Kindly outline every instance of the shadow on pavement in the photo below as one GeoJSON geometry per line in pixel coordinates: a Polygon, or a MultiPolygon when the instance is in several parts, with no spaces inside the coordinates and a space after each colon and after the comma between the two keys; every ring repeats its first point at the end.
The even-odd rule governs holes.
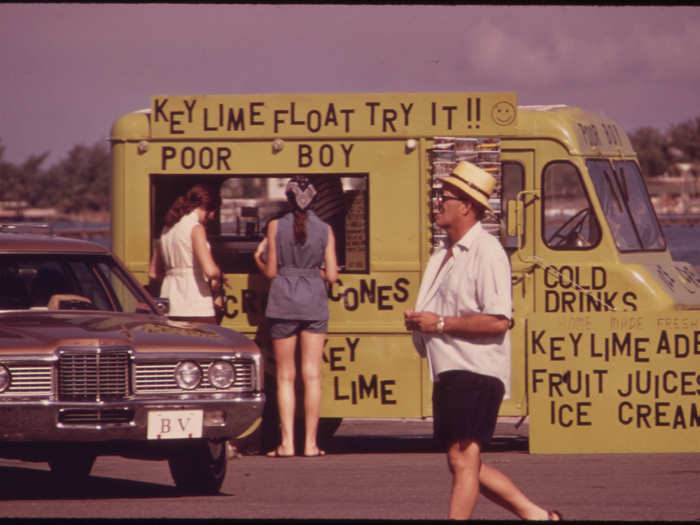
{"type": "MultiPolygon", "coordinates": [[[[332,438],[326,443],[325,447],[328,452],[334,454],[373,453],[440,453],[444,452],[442,445],[430,436],[374,436],[358,435],[346,436],[340,435],[332,438]]],[[[489,444],[484,447],[484,452],[528,452],[528,438],[520,436],[494,437],[489,444]]]]}
{"type": "Polygon", "coordinates": [[[94,476],[90,476],[80,484],[62,482],[56,479],[49,471],[26,468],[5,466],[0,468],[0,477],[3,481],[3,488],[0,492],[0,501],[17,500],[54,499],[70,500],[105,499],[115,499],[130,498],[134,499],[167,498],[177,497],[184,495],[174,485],[170,486],[145,482],[94,476]]]}

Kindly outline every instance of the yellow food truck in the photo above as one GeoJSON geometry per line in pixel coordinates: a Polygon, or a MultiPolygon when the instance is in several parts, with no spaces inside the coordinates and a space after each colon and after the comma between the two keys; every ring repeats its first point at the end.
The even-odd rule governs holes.
{"type": "MultiPolygon", "coordinates": [[[[264,314],[268,284],[251,257],[264,234],[266,223],[285,207],[284,186],[291,175],[307,174],[320,190],[313,209],[334,228],[341,272],[338,282],[328,286],[330,325],[324,352],[322,417],[329,434],[342,418],[430,418],[432,387],[426,361],[418,356],[403,323],[403,311],[414,306],[422,272],[433,249],[445,235],[432,221],[433,200],[441,180],[461,159],[473,162],[495,175],[499,183],[484,224],[502,243],[511,259],[513,304],[511,394],[503,403],[499,415],[529,417],[531,453],[700,452],[700,276],[691,264],[674,261],[650,201],[635,153],[625,132],[607,117],[564,105],[518,106],[515,92],[422,93],[206,95],[160,95],[152,97],[150,108],[124,115],[112,125],[112,248],[145,285],[154,244],[162,229],[165,213],[175,198],[195,183],[215,183],[223,202],[217,221],[208,232],[211,248],[228,281],[223,325],[244,332],[269,349],[264,314]]],[[[268,351],[267,378],[273,377],[274,364],[268,351]]]]}

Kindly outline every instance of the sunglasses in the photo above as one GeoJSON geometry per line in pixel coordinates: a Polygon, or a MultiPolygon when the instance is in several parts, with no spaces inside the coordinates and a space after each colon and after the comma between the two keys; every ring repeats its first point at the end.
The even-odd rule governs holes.
{"type": "Polygon", "coordinates": [[[449,200],[454,200],[462,202],[467,202],[464,200],[454,196],[446,195],[439,193],[436,199],[438,204],[441,204],[449,200]]]}

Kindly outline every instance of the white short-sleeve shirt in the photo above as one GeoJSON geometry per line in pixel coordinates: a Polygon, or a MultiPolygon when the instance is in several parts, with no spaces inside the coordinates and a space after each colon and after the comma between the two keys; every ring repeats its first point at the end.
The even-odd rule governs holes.
{"type": "MultiPolygon", "coordinates": [[[[429,311],[445,316],[461,316],[471,313],[501,315],[512,319],[511,275],[510,262],[499,240],[483,228],[480,223],[476,223],[452,248],[453,256],[448,259],[440,271],[440,266],[447,252],[445,245],[437,250],[429,261],[419,289],[416,311],[429,311]]],[[[505,398],[509,397],[510,387],[510,332],[496,336],[455,337],[445,334],[414,332],[414,341],[419,352],[428,358],[433,380],[439,373],[450,370],[466,370],[500,378],[505,385],[505,398]]]]}

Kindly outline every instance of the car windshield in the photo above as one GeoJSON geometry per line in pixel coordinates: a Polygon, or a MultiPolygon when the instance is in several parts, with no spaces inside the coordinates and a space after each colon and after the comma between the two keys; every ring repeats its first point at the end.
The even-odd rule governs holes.
{"type": "Polygon", "coordinates": [[[609,161],[604,159],[587,161],[587,166],[594,184],[596,192],[618,249],[623,252],[628,251],[658,251],[665,250],[666,244],[662,231],[655,214],[640,172],[636,164],[631,161],[609,161]]]}
{"type": "Polygon", "coordinates": [[[0,254],[0,310],[97,310],[117,312],[132,312],[155,313],[138,285],[117,264],[112,257],[105,255],[12,254],[0,254]]]}

